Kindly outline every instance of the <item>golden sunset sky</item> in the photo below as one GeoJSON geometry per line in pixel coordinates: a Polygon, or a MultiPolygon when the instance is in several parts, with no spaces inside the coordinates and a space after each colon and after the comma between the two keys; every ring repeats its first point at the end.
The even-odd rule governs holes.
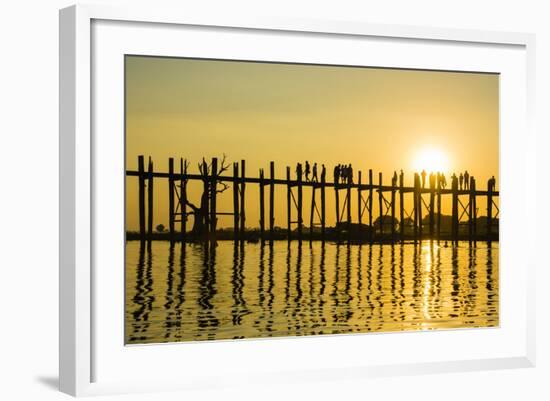
{"type": "MultiPolygon", "coordinates": [[[[492,175],[499,179],[499,78],[497,74],[463,73],[354,67],[286,64],[131,56],[126,56],[125,70],[126,88],[126,169],[137,170],[137,157],[141,154],[153,157],[155,171],[168,172],[168,157],[174,157],[179,170],[179,157],[190,160],[190,173],[198,173],[197,164],[202,158],[222,157],[225,153],[229,162],[247,160],[247,176],[257,176],[260,168],[269,169],[269,161],[275,161],[276,178],[285,178],[286,166],[291,166],[293,173],[297,162],[324,163],[327,168],[327,181],[332,182],[333,167],[340,163],[352,163],[355,174],[361,169],[365,178],[369,168],[373,168],[376,184],[379,172],[383,173],[384,183],[389,185],[394,170],[404,169],[406,185],[412,185],[413,172],[421,168],[443,170],[450,184],[450,174],[466,170],[476,177],[478,189],[485,189],[487,181],[492,175]]],[[[168,180],[155,180],[154,224],[168,225],[168,180]]],[[[126,214],[128,230],[138,230],[137,177],[127,177],[126,182],[126,214]]],[[[258,185],[247,185],[247,227],[259,226],[258,185]]],[[[275,225],[284,227],[286,223],[286,187],[276,187],[275,225]]],[[[218,198],[218,211],[232,211],[232,196],[229,190],[218,198]]],[[[327,225],[335,224],[333,191],[327,191],[327,225]]],[[[309,189],[304,189],[304,224],[309,227],[309,189]]],[[[199,183],[190,185],[189,199],[199,204],[200,188],[199,183]]],[[[220,217],[219,227],[232,226],[232,217],[220,217]]],[[[450,214],[448,199],[444,196],[443,213],[450,214]]],[[[356,222],[356,195],[352,200],[353,218],[356,222]]],[[[485,206],[480,203],[478,215],[486,215],[485,206]]],[[[373,215],[378,216],[376,201],[373,215]]]]}

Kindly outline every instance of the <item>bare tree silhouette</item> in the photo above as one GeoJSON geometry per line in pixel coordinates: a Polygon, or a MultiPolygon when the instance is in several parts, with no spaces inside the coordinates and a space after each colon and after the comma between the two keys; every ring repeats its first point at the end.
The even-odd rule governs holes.
{"type": "Polygon", "coordinates": [[[202,182],[203,182],[203,191],[200,198],[200,202],[199,206],[186,199],[186,203],[193,211],[194,217],[194,221],[191,234],[194,238],[203,238],[207,232],[207,228],[210,223],[209,202],[213,190],[217,193],[222,193],[229,188],[228,184],[217,179],[215,179],[224,172],[228,170],[229,166],[226,155],[224,153],[220,164],[218,164],[217,171],[212,171],[212,163],[208,164],[204,157],[201,163],[198,163],[198,167],[202,182]]]}

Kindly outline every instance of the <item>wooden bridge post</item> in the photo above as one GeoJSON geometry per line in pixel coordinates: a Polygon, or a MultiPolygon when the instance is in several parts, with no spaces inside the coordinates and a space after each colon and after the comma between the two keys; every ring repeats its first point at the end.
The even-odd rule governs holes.
{"type": "MultiPolygon", "coordinates": [[[[205,196],[205,209],[204,220],[205,218],[204,225],[205,232],[204,235],[204,239],[208,240],[210,237],[210,228],[211,230],[210,221],[210,204],[211,198],[209,194],[209,190],[210,184],[208,177],[208,166],[204,158],[202,164],[203,178],[202,176],[203,182],[203,193],[209,196],[205,196]]],[[[201,203],[201,207],[203,206],[201,203]]]]}
{"type": "Polygon", "coordinates": [[[392,179],[391,200],[391,232],[392,242],[396,241],[395,240],[395,190],[396,192],[395,183],[393,179],[392,179]]]}
{"type": "Polygon", "coordinates": [[[290,168],[288,165],[286,169],[287,191],[287,240],[290,241],[291,239],[291,200],[292,202],[291,195],[291,173],[290,168]]]}
{"type": "Polygon", "coordinates": [[[148,240],[151,241],[153,234],[153,176],[153,162],[149,156],[148,171],[148,180],[147,184],[148,190],[148,216],[147,214],[148,220],[148,240]]]}
{"type": "Polygon", "coordinates": [[[180,182],[180,202],[181,236],[182,244],[186,239],[186,234],[187,212],[187,202],[186,179],[183,175],[187,173],[187,169],[186,162],[180,157],[180,175],[181,173],[180,182]]]}
{"type": "Polygon", "coordinates": [[[492,181],[490,180],[488,181],[487,192],[487,241],[491,243],[492,225],[492,220],[493,194],[493,190],[492,181]]]}
{"type": "Polygon", "coordinates": [[[245,236],[245,191],[246,183],[245,178],[246,180],[245,165],[245,160],[241,160],[241,173],[240,196],[240,240],[244,242],[245,236]]]}
{"type": "Polygon", "coordinates": [[[458,179],[454,178],[452,182],[452,238],[454,242],[458,241],[459,226],[458,205],[458,179]]]}
{"type": "Polygon", "coordinates": [[[474,193],[473,200],[473,240],[477,242],[477,205],[476,186],[476,182],[475,178],[473,178],[471,184],[473,188],[473,195],[474,193]]]}
{"type": "Polygon", "coordinates": [[[401,241],[403,241],[405,236],[404,210],[404,176],[403,172],[401,172],[399,178],[399,186],[400,208],[400,231],[401,241]]]}
{"type": "Polygon", "coordinates": [[[413,194],[413,203],[414,225],[413,224],[414,231],[414,240],[417,241],[418,237],[418,224],[419,220],[418,215],[418,202],[419,190],[420,182],[418,173],[414,173],[413,194]]]}
{"type": "Polygon", "coordinates": [[[418,206],[417,211],[418,209],[418,221],[419,225],[418,230],[419,240],[422,241],[423,233],[423,218],[422,214],[423,204],[422,205],[423,200],[422,193],[422,189],[420,182],[420,175],[418,179],[419,180],[418,189],[418,194],[417,198],[418,206]]]}
{"type": "Polygon", "coordinates": [[[264,180],[264,170],[260,168],[259,173],[259,177],[260,181],[259,186],[260,194],[260,235],[261,243],[263,244],[265,240],[265,204],[264,197],[265,199],[264,188],[265,183],[264,180]]]}
{"type": "Polygon", "coordinates": [[[433,240],[434,236],[435,216],[434,212],[435,212],[434,208],[435,204],[435,184],[434,180],[430,180],[430,196],[429,225],[430,239],[433,240]]]}
{"type": "Polygon", "coordinates": [[[382,239],[383,233],[383,229],[384,221],[383,223],[384,218],[383,203],[383,197],[382,186],[383,182],[382,177],[382,172],[379,172],[379,188],[378,192],[379,196],[379,219],[380,239],[382,239]]]}
{"type": "Polygon", "coordinates": [[[174,160],[171,156],[169,159],[169,169],[168,186],[169,194],[168,192],[169,198],[169,230],[170,242],[174,241],[174,200],[174,160]]]}
{"type": "Polygon", "coordinates": [[[323,243],[324,243],[325,239],[326,215],[326,204],[325,193],[326,179],[325,174],[322,174],[321,177],[321,235],[323,243]]]}
{"type": "Polygon", "coordinates": [[[298,195],[297,205],[298,235],[298,239],[301,244],[302,238],[303,219],[302,214],[303,195],[302,193],[302,173],[301,168],[298,172],[297,181],[297,187],[298,195]]]}
{"type": "Polygon", "coordinates": [[[316,190],[315,183],[312,183],[312,192],[310,212],[310,218],[309,223],[310,221],[309,228],[309,241],[311,244],[313,235],[314,219],[314,212],[316,204],[315,199],[315,194],[316,190]]]}
{"type": "Polygon", "coordinates": [[[210,232],[211,240],[215,242],[216,238],[217,218],[217,185],[218,163],[218,159],[214,157],[211,163],[211,172],[210,195],[210,232]]]}
{"type": "Polygon", "coordinates": [[[369,217],[370,237],[370,241],[372,242],[374,238],[373,216],[373,173],[372,169],[369,169],[369,193],[368,197],[369,207],[368,212],[369,210],[369,217]]]}
{"type": "Polygon", "coordinates": [[[340,184],[335,181],[334,183],[335,197],[336,221],[336,227],[339,234],[340,226],[340,219],[339,190],[339,185],[340,184]]]}
{"type": "Polygon", "coordinates": [[[274,211],[275,205],[274,201],[275,185],[275,170],[274,163],[272,160],[270,163],[270,177],[269,200],[269,240],[272,245],[274,238],[274,211]]]}
{"type": "Polygon", "coordinates": [[[139,186],[138,200],[139,198],[139,223],[140,239],[142,242],[145,241],[145,236],[146,238],[145,231],[145,181],[144,160],[144,156],[139,154],[138,159],[139,186]]]}
{"type": "Polygon", "coordinates": [[[234,225],[233,229],[234,233],[234,241],[237,242],[239,235],[239,195],[238,172],[238,163],[233,163],[233,215],[234,225]]]}
{"type": "Polygon", "coordinates": [[[269,162],[269,178],[270,176],[269,185],[269,241],[272,245],[273,241],[273,230],[275,226],[275,162],[269,162]]]}
{"type": "Polygon", "coordinates": [[[474,179],[473,177],[470,177],[469,188],[469,192],[468,215],[469,218],[468,223],[468,237],[470,243],[472,242],[473,238],[474,213],[475,213],[474,205],[475,201],[474,200],[475,198],[474,179]]]}
{"type": "Polygon", "coordinates": [[[437,220],[436,224],[437,228],[437,234],[436,232],[437,239],[439,242],[441,235],[441,184],[441,177],[437,182],[437,201],[436,199],[437,205],[437,220]]]}
{"type": "Polygon", "coordinates": [[[357,207],[358,215],[357,213],[358,220],[358,224],[359,230],[361,230],[362,220],[362,206],[363,206],[361,190],[362,192],[361,184],[362,186],[362,175],[361,171],[358,171],[358,175],[357,194],[357,207]]]}
{"type": "Polygon", "coordinates": [[[350,176],[347,181],[347,194],[346,196],[347,200],[346,204],[347,212],[347,240],[349,244],[351,240],[351,227],[352,223],[351,210],[351,193],[352,181],[352,177],[350,176]]]}

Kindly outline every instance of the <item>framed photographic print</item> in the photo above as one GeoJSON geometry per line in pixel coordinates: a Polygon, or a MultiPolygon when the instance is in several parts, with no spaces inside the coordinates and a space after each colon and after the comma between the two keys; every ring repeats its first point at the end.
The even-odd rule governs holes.
{"type": "Polygon", "coordinates": [[[534,263],[526,233],[536,214],[524,189],[532,182],[534,136],[529,127],[532,104],[534,39],[531,35],[375,25],[353,22],[277,20],[232,21],[147,10],[78,6],[60,11],[61,145],[60,379],[62,391],[78,395],[244,385],[249,382],[281,382],[384,375],[533,366],[534,360],[532,270],[534,263]]]}

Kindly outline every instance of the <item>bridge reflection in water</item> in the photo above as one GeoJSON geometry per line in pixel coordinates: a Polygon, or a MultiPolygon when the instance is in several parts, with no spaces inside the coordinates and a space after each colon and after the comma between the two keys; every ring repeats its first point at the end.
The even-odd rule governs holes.
{"type": "Polygon", "coordinates": [[[126,243],[126,344],[135,344],[244,338],[439,329],[499,326],[498,243],[479,243],[474,247],[465,242],[447,248],[432,241],[419,244],[345,245],[275,241],[273,246],[247,243],[239,245],[229,241],[219,241],[217,247],[156,241],[142,247],[137,240],[126,243]]]}

